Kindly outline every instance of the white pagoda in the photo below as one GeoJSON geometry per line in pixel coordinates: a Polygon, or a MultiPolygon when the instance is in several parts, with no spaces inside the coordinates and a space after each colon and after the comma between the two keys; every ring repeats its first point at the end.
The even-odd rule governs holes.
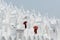
{"type": "Polygon", "coordinates": [[[59,36],[60,32],[59,30],[60,28],[60,19],[58,19],[54,17],[50,17],[50,18],[47,16],[43,16],[39,13],[41,12],[37,12],[34,10],[25,10],[23,7],[19,8],[15,7],[17,6],[13,6],[13,4],[9,4],[9,5],[5,2],[2,0],[0,0],[0,40],[59,40],[60,38],[59,39],[60,35],[59,36]]]}

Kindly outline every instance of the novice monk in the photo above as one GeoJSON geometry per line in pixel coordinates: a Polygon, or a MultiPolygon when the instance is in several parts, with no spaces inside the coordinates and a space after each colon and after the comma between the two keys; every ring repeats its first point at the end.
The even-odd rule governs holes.
{"type": "Polygon", "coordinates": [[[24,23],[25,26],[25,30],[27,27],[27,21],[24,21],[23,25],[24,23]]]}
{"type": "Polygon", "coordinates": [[[34,26],[34,33],[37,34],[38,26],[34,26]]]}

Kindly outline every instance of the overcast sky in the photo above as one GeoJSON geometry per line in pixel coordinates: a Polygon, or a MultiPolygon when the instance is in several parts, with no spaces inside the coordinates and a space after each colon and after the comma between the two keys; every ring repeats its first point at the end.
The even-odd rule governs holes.
{"type": "Polygon", "coordinates": [[[42,13],[40,14],[46,15],[48,13],[49,16],[57,16],[55,17],[60,18],[60,0],[5,0],[9,5],[10,2],[15,5],[19,8],[22,6],[26,9],[35,9],[40,11],[42,13]]]}

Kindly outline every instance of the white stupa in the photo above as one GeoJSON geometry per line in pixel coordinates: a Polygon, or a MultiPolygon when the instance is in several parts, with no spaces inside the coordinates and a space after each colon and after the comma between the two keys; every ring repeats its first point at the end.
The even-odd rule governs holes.
{"type": "Polygon", "coordinates": [[[33,10],[25,10],[23,7],[19,8],[15,7],[17,6],[13,6],[13,4],[9,4],[9,6],[4,0],[0,0],[0,40],[34,40],[32,39],[37,40],[59,40],[60,38],[59,39],[60,35],[60,30],[59,32],[60,28],[60,19],[57,19],[54,17],[49,18],[48,16],[46,17],[47,16],[43,16],[39,13],[41,12],[36,12],[33,10]],[[38,26],[37,34],[34,33],[34,28],[32,27],[37,26],[38,26]],[[27,23],[24,23],[25,22],[27,23]]]}

